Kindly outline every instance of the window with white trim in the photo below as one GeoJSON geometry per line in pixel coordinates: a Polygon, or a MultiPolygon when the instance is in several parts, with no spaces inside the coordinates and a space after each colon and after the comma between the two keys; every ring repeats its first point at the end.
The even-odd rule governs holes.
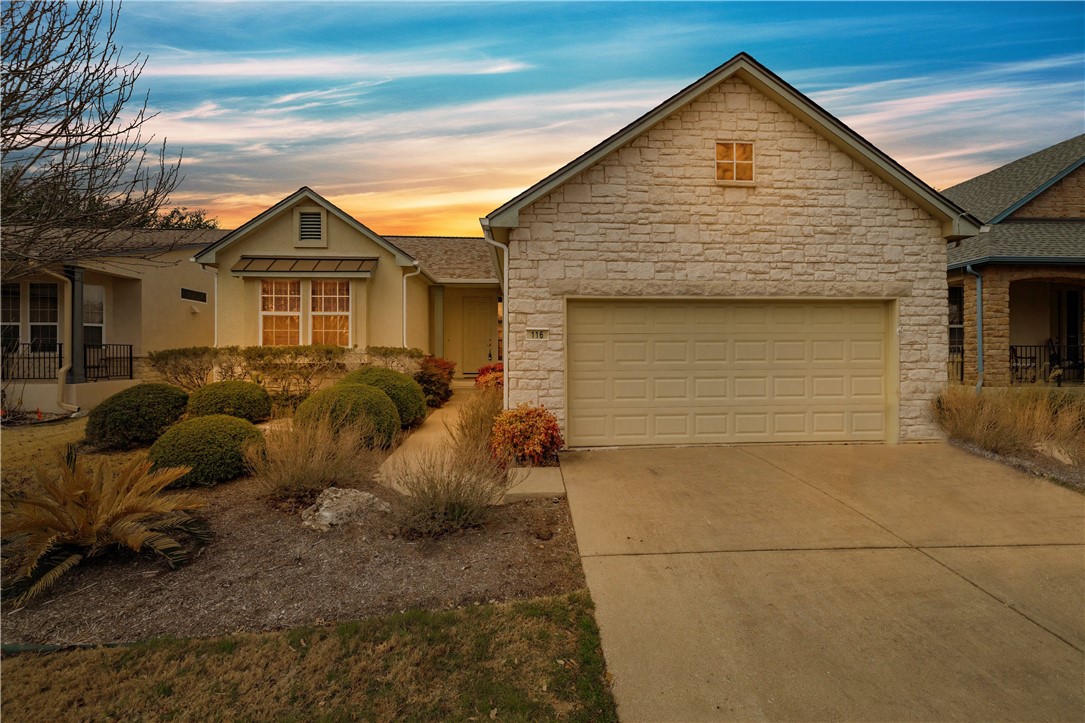
{"type": "Polygon", "coordinates": [[[300,345],[301,299],[301,282],[296,280],[266,280],[261,281],[261,344],[271,346],[300,345]]]}
{"type": "Polygon", "coordinates": [[[104,312],[105,290],[103,286],[93,285],[83,285],[83,304],[82,315],[84,344],[99,346],[105,343],[104,325],[104,312]]]}
{"type": "Polygon", "coordinates": [[[753,142],[726,141],[716,143],[716,180],[725,183],[752,183],[754,179],[754,146],[753,142]]]}
{"type": "Polygon", "coordinates": [[[350,282],[346,280],[312,280],[311,285],[311,343],[344,346],[350,346],[350,282]]]}
{"type": "Polygon", "coordinates": [[[31,351],[40,352],[56,352],[59,335],[59,294],[58,283],[30,283],[28,296],[29,304],[29,326],[31,351]]]}
{"type": "Polygon", "coordinates": [[[0,342],[5,350],[10,350],[16,348],[20,341],[21,335],[20,325],[21,317],[21,292],[20,283],[3,283],[0,289],[0,342]]]}

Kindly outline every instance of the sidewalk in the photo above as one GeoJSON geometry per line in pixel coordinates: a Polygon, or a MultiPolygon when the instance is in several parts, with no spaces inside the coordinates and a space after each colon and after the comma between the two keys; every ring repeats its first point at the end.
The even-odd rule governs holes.
{"type": "MultiPolygon", "coordinates": [[[[448,428],[454,424],[464,403],[476,393],[472,386],[459,386],[454,384],[454,396],[442,407],[433,411],[421,425],[411,433],[389,456],[381,466],[381,472],[393,461],[419,455],[423,450],[448,443],[450,439],[448,428]]],[[[516,468],[523,471],[509,470],[520,480],[507,491],[503,503],[532,499],[558,497],[565,497],[565,486],[560,467],[546,468],[516,468]]]]}

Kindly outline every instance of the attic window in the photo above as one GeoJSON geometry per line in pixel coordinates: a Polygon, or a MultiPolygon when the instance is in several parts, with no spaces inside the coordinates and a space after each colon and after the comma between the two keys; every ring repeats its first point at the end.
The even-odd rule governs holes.
{"type": "Polygon", "coordinates": [[[716,143],[716,181],[725,183],[748,184],[754,182],[754,145],[750,142],[727,141],[716,143]]]}
{"type": "Polygon", "coordinates": [[[299,212],[299,239],[303,241],[319,241],[322,235],[321,226],[321,214],[318,212],[299,212]]]}

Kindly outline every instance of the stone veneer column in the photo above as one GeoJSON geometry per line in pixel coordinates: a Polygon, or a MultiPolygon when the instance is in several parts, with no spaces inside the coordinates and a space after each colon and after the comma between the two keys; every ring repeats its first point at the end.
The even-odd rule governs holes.
{"type": "Polygon", "coordinates": [[[1009,355],[1010,337],[1009,314],[1009,278],[997,267],[983,268],[984,304],[984,318],[983,322],[984,346],[985,385],[994,386],[1008,386],[1011,380],[1009,355]]]}
{"type": "Polygon", "coordinates": [[[966,273],[963,279],[963,336],[964,358],[964,385],[975,385],[978,376],[977,367],[978,356],[977,347],[976,310],[977,310],[976,297],[977,279],[973,276],[966,273]]]}

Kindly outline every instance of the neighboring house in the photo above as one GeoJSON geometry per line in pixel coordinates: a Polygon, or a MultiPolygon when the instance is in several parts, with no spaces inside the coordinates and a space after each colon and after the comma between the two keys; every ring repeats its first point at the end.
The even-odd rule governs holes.
{"type": "Polygon", "coordinates": [[[2,372],[5,408],[50,412],[88,408],[141,378],[141,361],[149,351],[176,346],[211,345],[214,337],[214,277],[189,261],[192,251],[226,234],[220,230],[183,231],[151,230],[128,234],[111,248],[123,245],[129,255],[105,256],[3,283],[0,298],[0,332],[2,336],[2,372]]]}
{"type": "Polygon", "coordinates": [[[361,348],[368,346],[414,347],[454,361],[460,373],[474,373],[479,367],[498,360],[501,354],[500,323],[501,290],[497,273],[497,250],[480,238],[380,236],[305,186],[196,254],[193,261],[214,271],[218,302],[214,344],[221,346],[324,344],[361,348]]]}
{"type": "Polygon", "coordinates": [[[559,415],[569,446],[767,442],[920,440],[939,437],[929,406],[946,381],[946,243],[978,234],[977,221],[749,56],[742,53],[485,217],[484,233],[508,247],[506,375],[509,402],[542,403],[559,415]]]}
{"type": "Polygon", "coordinates": [[[978,235],[963,240],[948,250],[951,357],[950,373],[952,379],[975,385],[981,374],[983,384],[998,386],[1033,382],[1082,383],[1085,355],[1085,135],[1080,135],[1015,161],[942,192],[985,224],[978,235]],[[982,305],[977,304],[977,287],[982,285],[982,305]],[[979,363],[979,346],[983,348],[983,364],[979,363]]]}

